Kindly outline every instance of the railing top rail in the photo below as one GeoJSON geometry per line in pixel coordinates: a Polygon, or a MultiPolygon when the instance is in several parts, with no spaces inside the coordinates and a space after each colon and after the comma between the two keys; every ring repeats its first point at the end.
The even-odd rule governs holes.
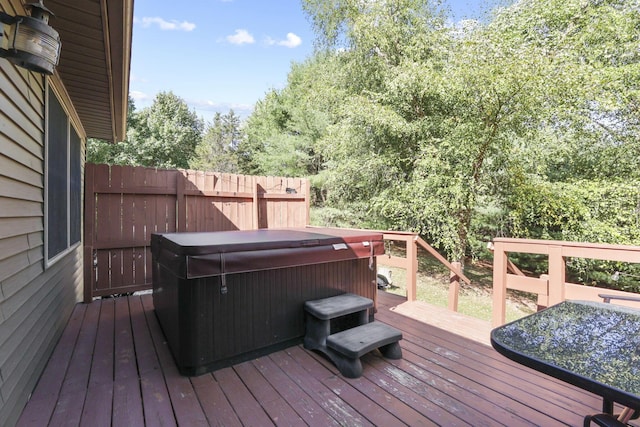
{"type": "Polygon", "coordinates": [[[311,225],[307,225],[306,228],[325,228],[329,229],[333,228],[349,230],[382,233],[386,236],[398,235],[399,236],[414,236],[415,238],[419,234],[415,232],[397,231],[382,230],[364,229],[357,228],[341,227],[328,227],[311,225]]]}
{"type": "Polygon", "coordinates": [[[558,246],[570,248],[577,248],[613,250],[619,250],[636,252],[640,252],[640,246],[601,243],[579,242],[548,240],[527,239],[511,238],[493,238],[494,243],[500,242],[506,245],[505,250],[509,251],[509,246],[519,247],[528,246],[558,246]]]}

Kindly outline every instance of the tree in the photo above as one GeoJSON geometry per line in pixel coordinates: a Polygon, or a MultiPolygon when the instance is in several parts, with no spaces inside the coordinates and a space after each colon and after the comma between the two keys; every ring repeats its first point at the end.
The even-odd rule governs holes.
{"type": "Polygon", "coordinates": [[[528,153],[538,163],[548,167],[543,173],[552,181],[569,181],[588,178],[596,180],[609,179],[617,180],[639,179],[640,173],[640,125],[640,54],[638,50],[637,30],[640,26],[639,1],[612,0],[593,2],[539,0],[517,8],[512,8],[509,17],[503,16],[502,27],[507,27],[506,21],[530,43],[534,43],[544,48],[548,55],[552,56],[555,73],[547,87],[549,98],[548,107],[554,111],[553,119],[546,122],[544,150],[528,153]]]}
{"type": "Polygon", "coordinates": [[[155,98],[151,106],[142,110],[136,117],[137,125],[127,132],[127,149],[123,150],[123,154],[129,163],[138,165],[171,168],[188,168],[190,159],[195,155],[195,149],[202,136],[203,124],[194,111],[190,111],[186,103],[180,98],[171,92],[160,92],[155,98]]]}
{"type": "Polygon", "coordinates": [[[317,150],[317,141],[323,135],[331,117],[332,105],[338,97],[332,79],[335,74],[336,63],[331,55],[318,55],[301,64],[293,64],[288,76],[287,86],[283,89],[269,91],[263,100],[259,101],[246,126],[246,137],[239,146],[238,155],[241,168],[245,173],[285,176],[302,176],[317,175],[321,170],[323,161],[317,150]]]}
{"type": "MultiPolygon", "coordinates": [[[[116,158],[119,154],[123,147],[122,144],[112,143],[99,139],[89,138],[87,142],[87,149],[86,156],[87,162],[102,164],[117,164],[116,158]]],[[[127,122],[127,129],[135,128],[137,124],[135,104],[133,99],[129,94],[128,99],[127,122]]]]}
{"type": "Polygon", "coordinates": [[[202,137],[203,122],[197,116],[195,112],[190,111],[186,103],[180,98],[171,92],[161,92],[156,97],[151,106],[143,109],[139,112],[135,112],[133,101],[129,97],[129,113],[127,119],[128,127],[126,140],[112,145],[99,141],[90,141],[87,151],[88,161],[126,165],[171,168],[188,168],[189,160],[195,155],[195,148],[202,137]]]}
{"type": "Polygon", "coordinates": [[[349,49],[342,54],[344,85],[350,92],[340,108],[339,119],[320,141],[329,172],[330,200],[336,203],[351,204],[359,210],[365,205],[370,215],[383,227],[417,231],[425,235],[454,259],[462,259],[466,251],[469,228],[477,194],[482,191],[488,156],[496,152],[505,139],[500,131],[506,114],[512,106],[513,94],[521,92],[524,79],[517,66],[512,66],[516,77],[506,74],[490,74],[504,64],[495,62],[503,55],[498,46],[479,45],[467,35],[454,38],[438,11],[432,9],[429,2],[416,0],[363,2],[345,0],[326,20],[326,9],[316,1],[308,11],[322,11],[311,19],[335,39],[344,39],[349,49]],[[472,58],[476,63],[469,67],[462,62],[472,58]],[[465,55],[464,47],[473,51],[465,55]],[[343,34],[337,34],[335,29],[342,29],[343,34]],[[452,54],[457,48],[460,56],[452,54]]]}
{"type": "Polygon", "coordinates": [[[481,217],[491,212],[493,227],[509,234],[508,211],[521,187],[547,180],[568,181],[587,177],[615,179],[638,175],[638,104],[639,69],[636,30],[638,26],[637,1],[627,2],[616,0],[593,2],[549,0],[521,1],[497,14],[489,24],[455,28],[445,25],[441,15],[427,1],[413,0],[364,2],[356,0],[305,0],[304,7],[316,27],[321,47],[343,46],[338,82],[345,95],[317,146],[325,161],[329,202],[366,213],[370,221],[382,227],[416,231],[424,235],[451,258],[460,260],[468,254],[481,217]],[[625,153],[628,164],[615,170],[615,160],[625,153]]]}
{"type": "Polygon", "coordinates": [[[239,116],[236,115],[232,109],[227,114],[223,115],[218,112],[214,115],[213,123],[209,125],[202,139],[195,149],[195,156],[190,162],[190,167],[194,169],[215,171],[220,172],[234,173],[238,172],[238,164],[236,155],[236,151],[243,137],[243,133],[240,127],[241,124],[239,116]]]}

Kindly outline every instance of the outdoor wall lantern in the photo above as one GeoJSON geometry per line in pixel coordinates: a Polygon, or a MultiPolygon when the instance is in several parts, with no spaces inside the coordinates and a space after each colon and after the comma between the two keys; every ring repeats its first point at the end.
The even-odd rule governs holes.
{"type": "Polygon", "coordinates": [[[43,74],[52,75],[55,67],[58,63],[61,44],[58,32],[48,25],[49,17],[54,14],[42,4],[44,0],[40,0],[36,3],[29,3],[24,6],[31,10],[31,16],[12,16],[0,11],[0,55],[16,65],[43,74]]]}

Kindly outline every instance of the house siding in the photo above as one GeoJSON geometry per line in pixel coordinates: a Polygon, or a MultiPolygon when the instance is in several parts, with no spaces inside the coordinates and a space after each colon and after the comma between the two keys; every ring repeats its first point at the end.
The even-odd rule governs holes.
{"type": "MultiPolygon", "coordinates": [[[[44,169],[45,77],[14,66],[4,59],[0,59],[0,426],[11,426],[15,424],[35,385],[74,307],[82,296],[82,244],[45,269],[44,260],[44,169]]],[[[54,76],[50,81],[58,90],[62,102],[70,117],[76,116],[60,82],[54,76]]],[[[0,10],[23,13],[19,1],[0,0],[0,10]]],[[[84,151],[85,138],[81,136],[84,151]]]]}

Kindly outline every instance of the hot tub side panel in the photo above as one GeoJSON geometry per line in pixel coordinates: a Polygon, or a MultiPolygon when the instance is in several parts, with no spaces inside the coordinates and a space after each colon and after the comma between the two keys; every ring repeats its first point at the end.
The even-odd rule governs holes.
{"type": "Polygon", "coordinates": [[[369,270],[369,258],[225,275],[226,293],[223,288],[222,276],[193,279],[180,279],[163,267],[158,268],[160,291],[156,289],[154,280],[154,302],[157,314],[181,373],[188,375],[197,375],[262,355],[301,342],[304,335],[304,302],[348,292],[375,299],[376,289],[375,267],[369,270]]]}

